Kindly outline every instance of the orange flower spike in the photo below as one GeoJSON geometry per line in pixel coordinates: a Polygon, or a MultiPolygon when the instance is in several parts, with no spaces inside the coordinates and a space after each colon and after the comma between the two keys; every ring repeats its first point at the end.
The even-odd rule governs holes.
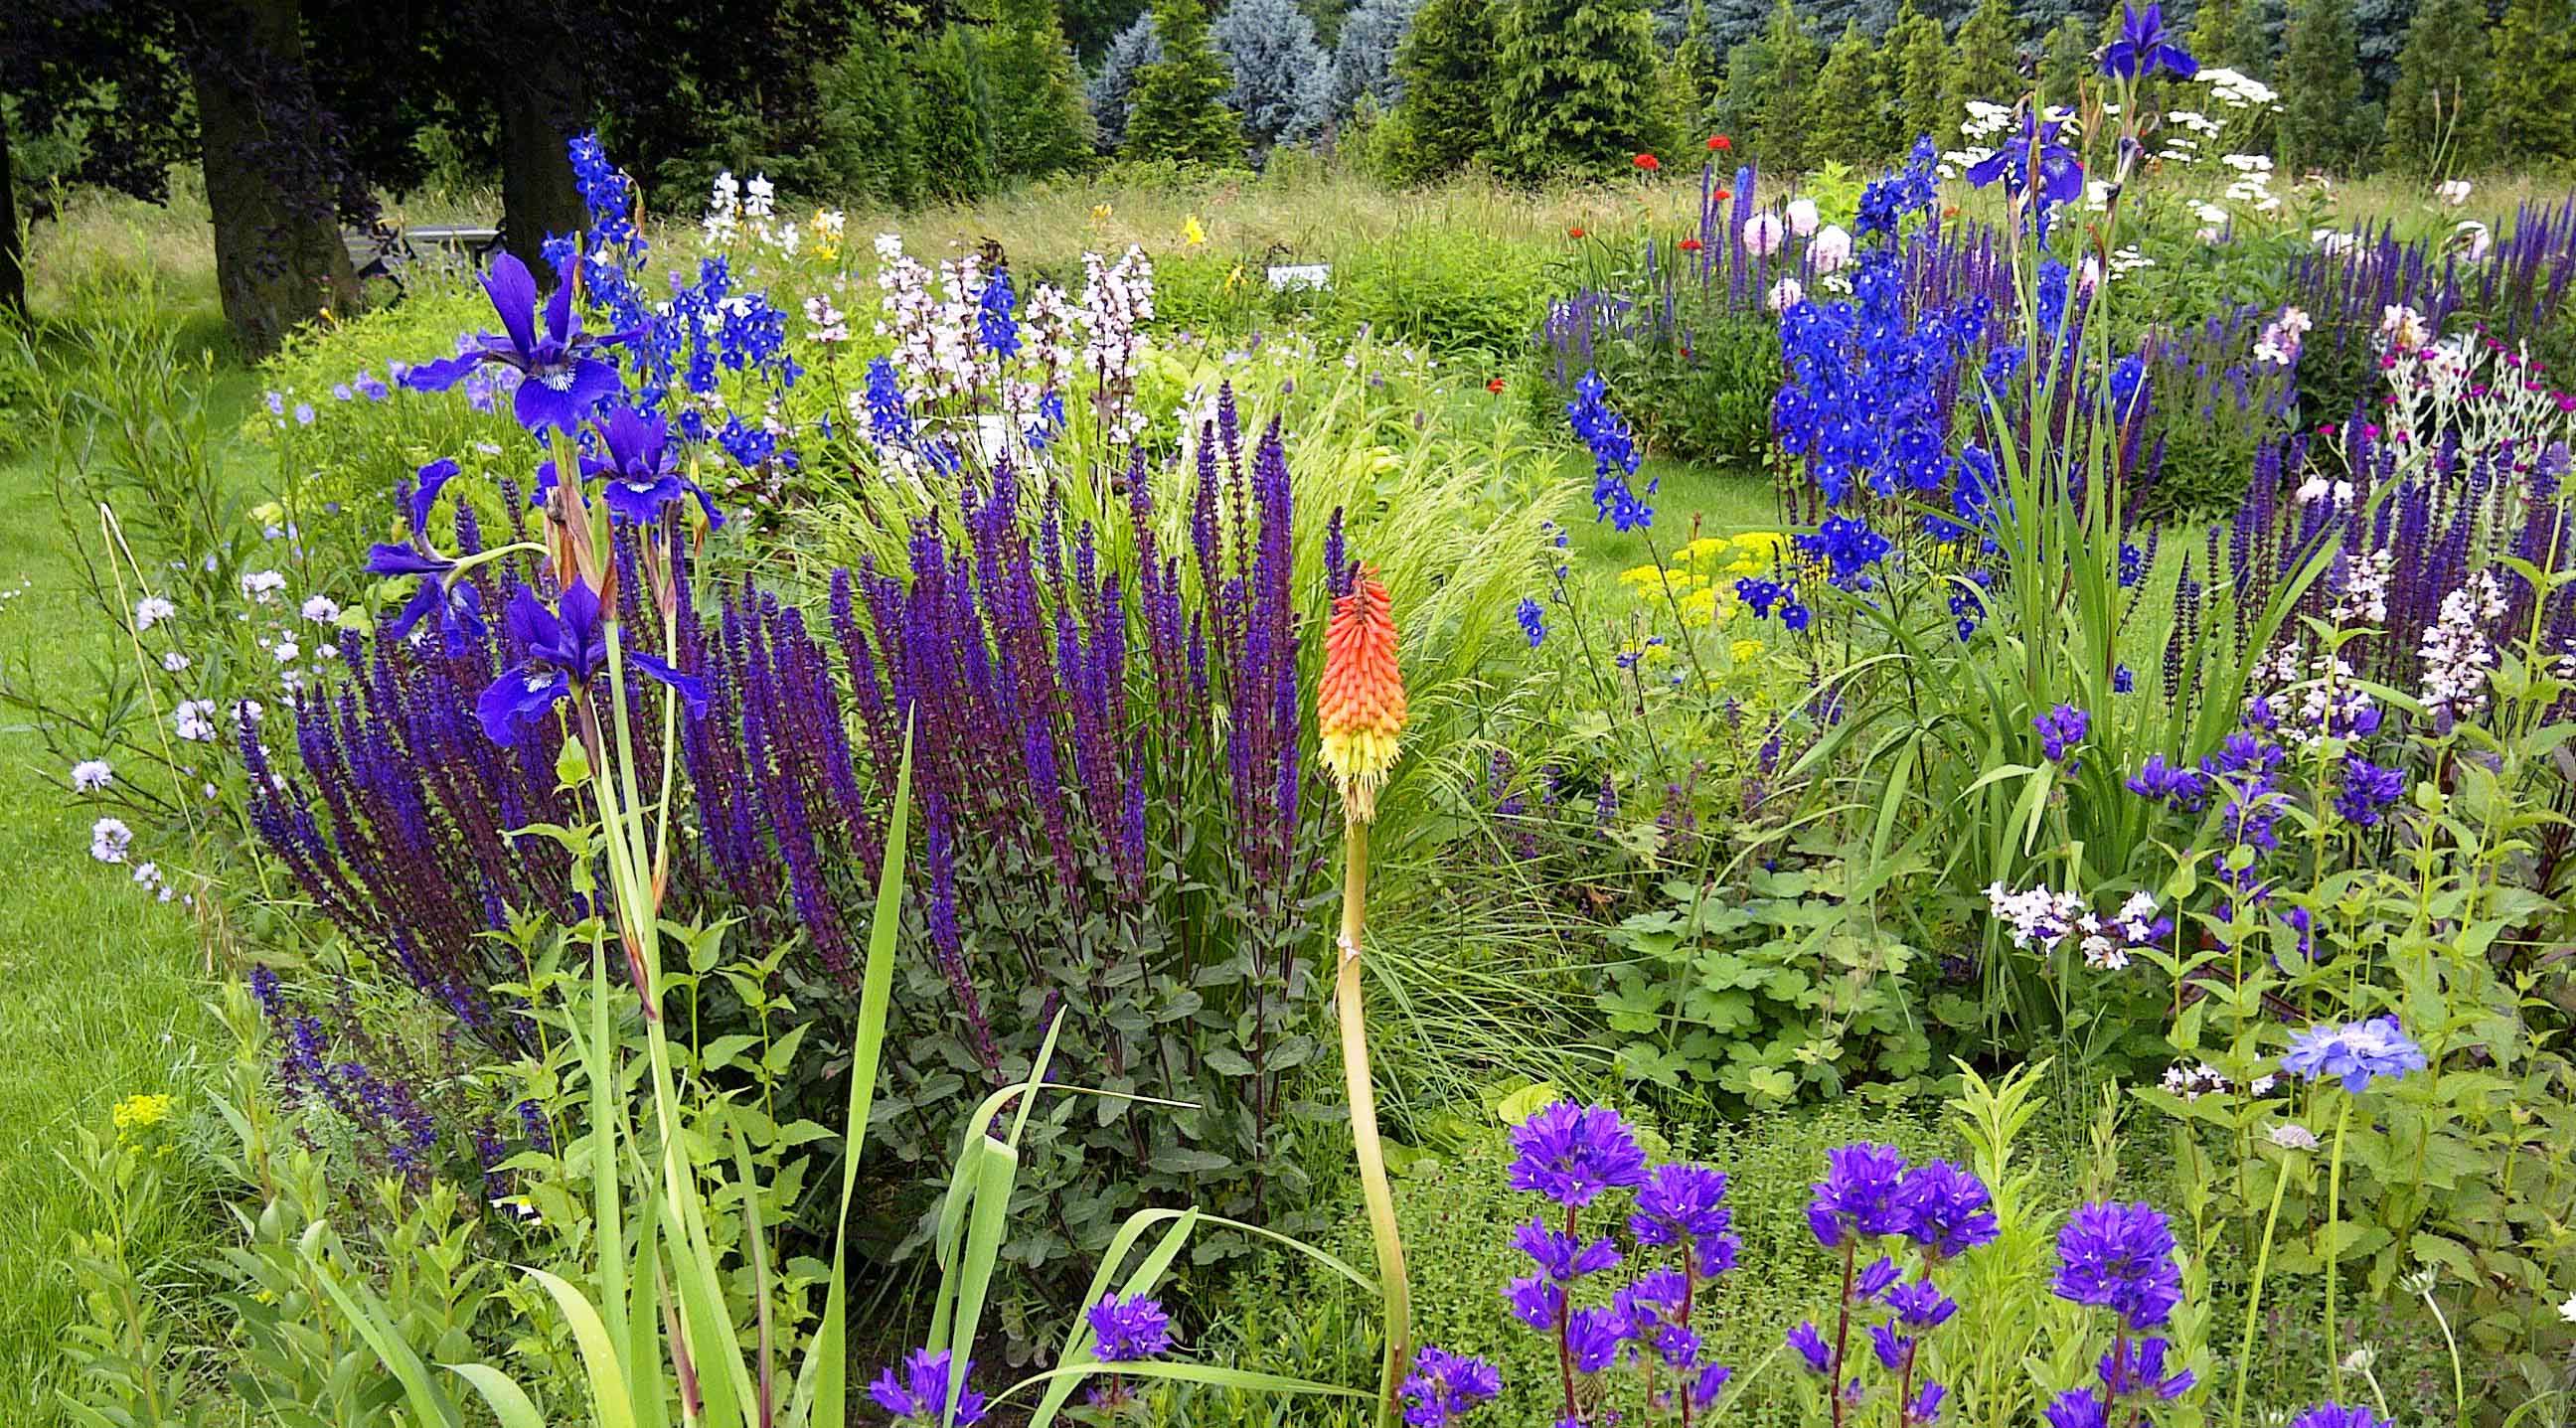
{"type": "Polygon", "coordinates": [[[1326,634],[1325,660],[1316,698],[1322,757],[1342,794],[1348,819],[1359,824],[1374,821],[1376,795],[1394,765],[1408,709],[1397,653],[1398,640],[1389,593],[1373,569],[1363,570],[1354,589],[1336,600],[1326,634]]]}

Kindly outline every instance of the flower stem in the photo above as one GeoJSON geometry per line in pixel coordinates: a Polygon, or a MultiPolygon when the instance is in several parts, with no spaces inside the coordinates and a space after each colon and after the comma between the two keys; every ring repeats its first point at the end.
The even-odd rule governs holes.
{"type": "Polygon", "coordinates": [[[2252,1281],[2249,1286],[2243,1333],[2241,1339],[2234,1407],[2231,1419],[2232,1428],[2242,1428],[2245,1418],[2250,1366],[2262,1292],[2267,1275],[2269,1258],[2290,1171],[2286,1160],[2279,1168],[2252,1281]]]}
{"type": "Polygon", "coordinates": [[[2320,1252],[2325,1281],[2325,1335],[2333,1398],[2340,1403],[2343,1394],[2342,1367],[2337,1330],[2337,1252],[2340,1240],[2338,1230],[2341,1175],[2352,1100],[2348,1093],[2339,1098],[2339,1110],[2329,1173],[2329,1203],[2320,1252]]]}
{"type": "Polygon", "coordinates": [[[1367,864],[1367,824],[1356,819],[1345,819],[1346,866],[1335,997],[1355,1155],[1375,1247],[1383,1309],[1385,1348],[1379,1409],[1382,1424],[1395,1424],[1402,1370],[1409,1356],[1410,1304],[1403,1253],[1378,1127],[1362,999],[1360,950],[1363,938],[1367,864]]]}
{"type": "Polygon", "coordinates": [[[1846,1412],[1842,1385],[1851,1319],[1852,1293],[1855,1275],[1857,1240],[1846,1240],[1835,1346],[1827,1384],[1834,1428],[1843,1428],[1846,1412]]]}

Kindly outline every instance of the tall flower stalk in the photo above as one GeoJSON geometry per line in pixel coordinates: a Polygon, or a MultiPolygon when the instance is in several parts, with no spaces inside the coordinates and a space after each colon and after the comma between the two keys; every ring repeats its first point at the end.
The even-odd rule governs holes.
{"type": "Polygon", "coordinates": [[[1379,1401],[1379,1421],[1391,1426],[1397,1419],[1403,1370],[1411,1360],[1409,1286],[1378,1127],[1364,1016],[1361,971],[1367,872],[1367,831],[1376,814],[1376,797],[1397,757],[1406,706],[1389,593],[1373,571],[1362,571],[1350,591],[1337,597],[1327,632],[1325,662],[1316,697],[1321,753],[1341,795],[1345,814],[1345,867],[1335,997],[1356,1161],[1372,1231],[1383,1302],[1385,1347],[1379,1401]]]}

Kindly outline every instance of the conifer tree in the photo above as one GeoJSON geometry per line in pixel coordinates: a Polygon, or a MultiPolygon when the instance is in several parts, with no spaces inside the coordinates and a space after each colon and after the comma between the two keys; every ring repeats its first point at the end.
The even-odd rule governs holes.
{"type": "Polygon", "coordinates": [[[1136,83],[1144,68],[1160,59],[1161,51],[1150,11],[1139,16],[1112,39],[1104,53],[1101,66],[1088,85],[1088,96],[1097,131],[1097,141],[1102,153],[1113,152],[1122,146],[1136,83]]]}
{"type": "Polygon", "coordinates": [[[816,74],[817,111],[815,147],[818,166],[835,177],[847,195],[904,209],[919,202],[921,178],[913,84],[899,53],[876,24],[862,19],[854,25],[850,45],[816,74]]]}
{"type": "Polygon", "coordinates": [[[2247,0],[2199,0],[2186,41],[2186,47],[2205,67],[2235,67],[2232,54],[2240,12],[2247,0]]]}
{"type": "Polygon", "coordinates": [[[2475,163],[2473,115],[2482,123],[2490,56],[2483,0],[2425,0],[2411,23],[2388,101],[2382,140],[2382,163],[2412,174],[2455,173],[2475,163]]]}
{"type": "Polygon", "coordinates": [[[2547,163],[2576,157],[2576,30],[2571,30],[2568,0],[2511,0],[2493,46],[2498,61],[2488,107],[2487,152],[2492,158],[2519,164],[2547,163]]]}
{"type": "Polygon", "coordinates": [[[1234,79],[1226,100],[1239,116],[1253,162],[1263,163],[1274,146],[1310,139],[1320,132],[1328,116],[1328,78],[1324,53],[1317,43],[1312,22],[1293,0],[1234,0],[1212,26],[1212,35],[1234,79]]]}
{"type": "Polygon", "coordinates": [[[992,39],[989,63],[997,163],[1005,175],[1036,178],[1070,169],[1088,160],[1094,148],[1094,131],[1072,51],[1068,45],[1054,0],[1001,0],[999,26],[992,39]]]}
{"type": "Polygon", "coordinates": [[[952,26],[916,49],[912,65],[916,123],[925,199],[965,203],[989,194],[997,185],[990,92],[981,39],[962,26],[952,26]]]}
{"type": "Polygon", "coordinates": [[[1332,53],[1329,92],[1333,117],[1342,119],[1353,113],[1363,94],[1374,100],[1380,112],[1393,109],[1402,99],[1402,85],[1393,68],[1396,55],[1421,0],[1362,0],[1344,19],[1332,53]]]}
{"type": "Polygon", "coordinates": [[[1395,74],[1404,98],[1389,120],[1388,162],[1398,178],[1419,183],[1443,177],[1490,153],[1496,139],[1491,101],[1495,70],[1496,26],[1492,0],[1424,0],[1396,54],[1395,74]]]}
{"type": "Polygon", "coordinates": [[[1674,58],[1690,84],[1693,103],[1687,118],[1687,128],[1704,127],[1709,106],[1723,79],[1723,56],[1716,40],[1712,13],[1705,0],[1689,0],[1683,37],[1674,58]]]}
{"type": "MultiPolygon", "coordinates": [[[[1778,0],[1766,22],[1755,57],[1760,70],[1748,74],[1746,88],[1732,98],[1742,107],[1744,121],[1739,125],[1753,133],[1756,156],[1768,169],[1799,172],[1816,160],[1811,141],[1809,105],[1822,59],[1819,49],[1790,0],[1778,0]]],[[[1736,83],[1730,70],[1730,90],[1736,83]]]]}
{"type": "Polygon", "coordinates": [[[1197,0],[1154,0],[1153,19],[1161,57],[1141,68],[1130,101],[1122,152],[1132,157],[1226,166],[1237,165],[1243,160],[1243,140],[1237,117],[1222,102],[1232,85],[1226,60],[1212,47],[1206,14],[1197,0]]]}
{"type": "Polygon", "coordinates": [[[2280,94],[2279,133],[2287,168],[2294,173],[2315,169],[2347,171],[2355,160],[2354,114],[2361,98],[2351,0],[2294,0],[2285,31],[2276,86],[2280,94]]]}
{"type": "Polygon", "coordinates": [[[1954,111],[1962,111],[1971,99],[2011,106],[2028,90],[2020,69],[2021,22],[2008,0],[1983,0],[1958,32],[1951,62],[1949,90],[1954,111]]]}
{"type": "Polygon", "coordinates": [[[1891,142],[1880,85],[1876,47],[1863,32],[1856,19],[1848,22],[1819,72],[1808,109],[1812,131],[1811,161],[1837,161],[1860,168],[1889,157],[1891,142]]]}
{"type": "Polygon", "coordinates": [[[2228,66],[2255,79],[2268,80],[2273,76],[2280,27],[2271,0],[2239,0],[2236,32],[2227,49],[2228,66]]]}
{"type": "Polygon", "coordinates": [[[1503,0],[1499,15],[1494,112],[1500,160],[1508,172],[1528,180],[1562,172],[1604,173],[1626,168],[1633,155],[1653,149],[1663,138],[1655,96],[1658,64],[1653,41],[1651,15],[1645,0],[1503,0]]]}
{"type": "Polygon", "coordinates": [[[1895,71],[1893,106],[1897,114],[1900,144],[1910,145],[1917,135],[1929,134],[1944,149],[1956,145],[1959,117],[1949,112],[1945,93],[1948,46],[1939,21],[1907,1],[1886,41],[1895,71]]]}
{"type": "Polygon", "coordinates": [[[2086,72],[2092,68],[2093,38],[2080,18],[2070,15],[2049,32],[2043,49],[2037,88],[2041,103],[2051,106],[2075,107],[2086,72]]]}

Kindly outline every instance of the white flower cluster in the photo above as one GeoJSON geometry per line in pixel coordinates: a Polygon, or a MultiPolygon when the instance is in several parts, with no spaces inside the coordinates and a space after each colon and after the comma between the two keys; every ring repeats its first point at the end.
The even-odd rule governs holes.
{"type": "Polygon", "coordinates": [[[2329,617],[2336,626],[2363,625],[2383,625],[2387,619],[2387,597],[2393,574],[2394,551],[2383,547],[2340,562],[2337,571],[2341,581],[2329,610],[2329,617]]]}
{"type": "Polygon", "coordinates": [[[2454,438],[2462,457],[2480,453],[2525,478],[2534,461],[2557,444],[2576,441],[2576,401],[2547,384],[2522,350],[2509,351],[2466,332],[2446,340],[2393,351],[2382,364],[2388,387],[2384,417],[2389,448],[2397,453],[2399,477],[2414,475],[2446,441],[2454,438]]]}
{"type": "Polygon", "coordinates": [[[1113,264],[1094,253],[1084,254],[1085,283],[1080,306],[1073,316],[1084,338],[1082,357],[1084,371],[1094,380],[1102,435],[1113,443],[1131,442],[1143,434],[1148,422],[1132,401],[1138,364],[1145,346],[1144,329],[1154,316],[1153,267],[1141,247],[1133,245],[1113,264]]]}
{"type": "Polygon", "coordinates": [[[2312,319],[2304,310],[2293,305],[2285,305],[2279,315],[2266,324],[2259,335],[2253,350],[2253,356],[2258,361],[2285,367],[2296,361],[2302,348],[2304,336],[2313,326],[2312,319]]]}
{"type": "MultiPolygon", "coordinates": [[[[2360,682],[2359,675],[2348,661],[2325,650],[2306,652],[2301,639],[2295,637],[2282,643],[2256,662],[2249,674],[2249,687],[2274,692],[2247,697],[2248,709],[2259,699],[2269,706],[2276,722],[2275,731],[2282,744],[2312,751],[2333,730],[2347,734],[2367,722],[2376,703],[2360,682]]],[[[2381,575],[2380,597],[2384,614],[2385,574],[2381,575]]]]}
{"type": "Polygon", "coordinates": [[[2275,90],[2258,80],[2234,70],[2222,67],[2203,67],[2196,75],[2197,81],[2210,87],[2212,98],[2226,107],[2236,109],[2267,109],[2277,105],[2279,96],[2275,90]]]}
{"type": "MultiPolygon", "coordinates": [[[[2233,1089],[2233,1082],[2217,1068],[2205,1061],[2189,1067],[2177,1062],[2167,1068],[2160,1080],[2162,1089],[2187,1101],[2195,1101],[2205,1095],[2223,1094],[2233,1089]]],[[[2249,1082],[2246,1088],[2251,1095],[2259,1097],[2267,1094],[2277,1086],[2277,1076],[2266,1074],[2249,1082]]]]}
{"type": "Polygon", "coordinates": [[[2439,200],[2447,206],[2458,207],[2465,205],[2473,192],[2473,186],[2469,180],[2454,178],[2437,184],[2436,193],[2439,200]]]}
{"type": "Polygon", "coordinates": [[[2427,703],[2458,717],[2478,712],[2486,706],[2488,678],[2496,662],[2496,652],[2483,631],[2503,621],[2507,607],[2492,572],[2480,568],[2464,585],[2444,596],[2435,624],[2426,631],[2418,654],[2423,666],[2422,694],[2427,703]]]}
{"type": "Polygon", "coordinates": [[[2072,892],[2062,892],[2040,887],[2014,892],[1999,881],[1986,888],[1991,915],[2009,924],[2013,946],[2051,951],[2069,935],[2080,935],[2079,949],[2089,966],[2114,972],[2128,966],[2131,949],[2149,944],[2159,935],[2156,900],[2148,892],[2136,891],[2107,919],[2094,916],[2085,899],[2072,892]]]}
{"type": "Polygon", "coordinates": [[[711,183],[708,209],[702,221],[702,230],[710,245],[729,248],[747,232],[760,244],[792,258],[801,246],[801,230],[795,223],[779,224],[774,221],[777,214],[775,186],[763,175],[756,175],[746,182],[738,182],[729,171],[720,172],[711,183]]]}
{"type": "Polygon", "coordinates": [[[818,294],[805,298],[803,305],[809,339],[820,346],[849,342],[850,336],[846,318],[827,295],[818,294]]]}
{"type": "MultiPolygon", "coordinates": [[[[2386,305],[2376,333],[2390,352],[2402,354],[2424,348],[2431,340],[2430,327],[2424,315],[2413,307],[2405,305],[2386,305]]],[[[2342,235],[2349,243],[2350,235],[2342,235]]]]}
{"type": "Polygon", "coordinates": [[[2222,194],[2228,201],[2248,205],[2260,212],[2269,213],[2279,210],[2282,201],[2272,192],[2273,162],[2268,154],[2228,153],[2220,161],[2236,174],[2222,194]]]}

